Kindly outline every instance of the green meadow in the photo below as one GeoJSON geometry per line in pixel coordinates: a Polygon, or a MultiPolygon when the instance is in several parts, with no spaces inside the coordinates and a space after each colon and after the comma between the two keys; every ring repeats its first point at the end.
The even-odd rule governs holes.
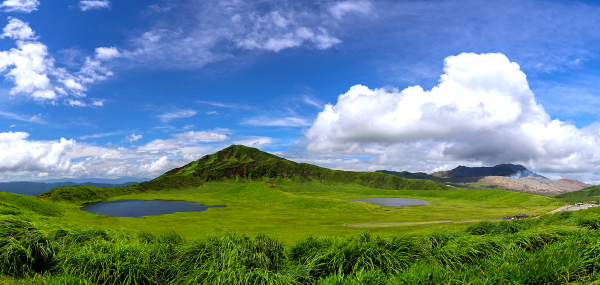
{"type": "Polygon", "coordinates": [[[552,214],[543,214],[565,203],[554,198],[530,194],[497,190],[380,190],[354,184],[325,184],[318,182],[297,183],[290,180],[280,179],[274,183],[260,182],[230,183],[210,182],[194,188],[127,193],[115,189],[85,188],[66,188],[44,198],[0,192],[0,284],[594,284],[600,277],[600,209],[552,214]],[[226,205],[201,212],[191,212],[133,218],[111,217],[79,210],[83,202],[120,199],[159,199],[192,201],[210,205],[226,205]],[[424,199],[435,203],[430,205],[395,207],[382,207],[369,203],[343,200],[343,199],[397,197],[424,199]],[[534,220],[498,221],[502,216],[518,214],[542,215],[534,220]],[[362,224],[349,228],[348,224],[362,224]]]}
{"type": "Polygon", "coordinates": [[[173,231],[182,237],[192,238],[218,234],[233,233],[252,235],[267,233],[281,241],[288,243],[310,236],[328,237],[353,236],[366,231],[376,235],[387,236],[409,233],[429,233],[438,229],[458,229],[468,227],[463,221],[495,220],[504,216],[525,213],[529,215],[539,215],[563,205],[555,199],[532,194],[495,190],[377,190],[354,184],[340,184],[326,185],[319,182],[296,183],[290,180],[281,179],[278,183],[255,182],[243,183],[206,183],[198,187],[186,189],[152,191],[101,198],[105,200],[138,199],[147,200],[180,200],[196,202],[206,205],[224,205],[224,208],[212,208],[202,212],[191,212],[152,216],[142,218],[112,217],[79,210],[79,201],[62,200],[58,197],[54,203],[64,209],[61,220],[112,229],[136,229],[161,234],[173,231]],[[427,200],[434,204],[398,207],[383,207],[371,203],[356,201],[347,201],[343,199],[374,198],[397,197],[427,200]],[[378,226],[391,223],[400,223],[404,226],[378,226]],[[347,226],[358,223],[359,227],[347,226]],[[462,223],[450,223],[455,220],[462,223]],[[410,222],[417,222],[411,227],[410,222]]]}

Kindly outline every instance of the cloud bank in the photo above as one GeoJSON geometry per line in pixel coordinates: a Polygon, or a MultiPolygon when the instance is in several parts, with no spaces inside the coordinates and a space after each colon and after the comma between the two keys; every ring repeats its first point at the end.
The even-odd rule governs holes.
{"type": "MultiPolygon", "coordinates": [[[[225,146],[223,142],[229,139],[230,130],[225,129],[216,129],[204,131],[191,131],[172,134],[170,139],[156,139],[139,146],[125,147],[103,147],[88,143],[69,140],[62,138],[56,141],[49,141],[31,140],[28,133],[22,132],[8,132],[0,133],[0,180],[38,179],[42,173],[44,179],[57,178],[104,178],[137,177],[153,178],[171,169],[178,167],[196,159],[205,154],[211,153],[225,146]]],[[[272,142],[269,138],[249,137],[247,141],[258,145],[272,142]]],[[[126,137],[126,141],[133,142],[141,140],[143,135],[134,133],[126,137]]],[[[79,139],[81,140],[118,134],[116,133],[90,135],[79,139]]]]}
{"type": "Polygon", "coordinates": [[[85,102],[82,98],[86,97],[86,93],[89,85],[106,79],[113,75],[102,62],[119,56],[119,52],[114,47],[106,48],[97,48],[95,57],[87,57],[80,69],[75,72],[69,72],[66,68],[56,67],[54,58],[49,54],[47,46],[39,41],[37,36],[28,23],[12,17],[8,17],[9,22],[4,28],[0,38],[14,40],[16,47],[5,51],[0,51],[0,73],[4,74],[5,79],[15,85],[10,89],[10,94],[21,94],[29,97],[39,102],[55,103],[62,97],[66,105],[75,106],[102,106],[104,101],[96,99],[85,102]]]}
{"type": "Polygon", "coordinates": [[[17,12],[30,13],[36,10],[37,10],[37,6],[41,3],[37,0],[5,0],[0,5],[0,9],[1,9],[5,12],[17,12]]]}
{"type": "Polygon", "coordinates": [[[481,54],[464,53],[445,58],[444,71],[437,86],[427,91],[416,85],[403,89],[373,89],[360,85],[355,85],[347,92],[339,96],[336,105],[327,104],[305,134],[307,151],[317,154],[357,156],[366,155],[372,157],[369,162],[373,165],[386,165],[395,169],[434,171],[457,163],[493,165],[497,163],[516,162],[538,168],[539,172],[562,173],[600,173],[600,124],[596,123],[581,129],[566,122],[551,118],[536,100],[519,65],[500,53],[481,54]]]}

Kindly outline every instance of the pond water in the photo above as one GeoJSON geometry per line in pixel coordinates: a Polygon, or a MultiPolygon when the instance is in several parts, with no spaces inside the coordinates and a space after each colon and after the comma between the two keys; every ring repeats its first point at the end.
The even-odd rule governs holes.
{"type": "Polygon", "coordinates": [[[218,207],[226,207],[224,206],[208,206],[192,202],[186,201],[151,200],[115,200],[117,201],[112,201],[90,204],[83,206],[80,210],[112,216],[127,217],[133,217],[140,218],[144,216],[167,214],[172,214],[178,212],[204,211],[209,208],[218,207]]]}
{"type": "Polygon", "coordinates": [[[425,205],[432,204],[432,202],[418,199],[402,198],[366,198],[362,199],[345,199],[348,201],[362,201],[376,204],[382,206],[392,206],[397,207],[411,205],[425,205]]]}

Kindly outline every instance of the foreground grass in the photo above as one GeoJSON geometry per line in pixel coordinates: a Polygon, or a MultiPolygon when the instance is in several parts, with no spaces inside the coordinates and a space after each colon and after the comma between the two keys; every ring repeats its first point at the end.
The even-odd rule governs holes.
{"type": "Polygon", "coordinates": [[[173,232],[157,235],[142,231],[114,230],[56,223],[54,219],[39,215],[0,215],[0,283],[13,284],[568,284],[591,284],[600,278],[600,209],[593,208],[585,211],[560,213],[529,220],[477,223],[461,231],[440,231],[425,235],[399,235],[385,238],[365,233],[345,238],[307,237],[287,245],[270,236],[264,235],[249,236],[230,233],[192,239],[183,238],[173,232]]]}
{"type": "Polygon", "coordinates": [[[427,234],[440,229],[457,230],[467,228],[469,224],[422,224],[428,221],[452,221],[496,219],[520,213],[538,215],[560,206],[560,202],[544,196],[498,190],[379,190],[352,184],[330,185],[319,183],[296,183],[283,181],[275,184],[261,182],[247,183],[208,183],[196,188],[180,190],[163,190],[110,197],[106,200],[135,199],[155,199],[192,201],[208,205],[225,205],[225,208],[212,208],[204,212],[192,212],[136,218],[112,217],[80,211],[78,204],[71,201],[53,202],[64,209],[60,220],[111,229],[137,229],[159,234],[173,231],[185,238],[191,238],[223,234],[227,232],[252,235],[266,233],[285,243],[291,243],[310,235],[324,237],[355,236],[365,230],[375,235],[390,236],[406,233],[427,234]],[[371,203],[344,201],[348,198],[401,197],[422,199],[435,202],[431,205],[400,207],[381,207],[371,203]],[[415,223],[410,227],[378,227],[377,223],[415,223]],[[374,223],[374,227],[352,228],[345,224],[364,224],[374,223]]]}

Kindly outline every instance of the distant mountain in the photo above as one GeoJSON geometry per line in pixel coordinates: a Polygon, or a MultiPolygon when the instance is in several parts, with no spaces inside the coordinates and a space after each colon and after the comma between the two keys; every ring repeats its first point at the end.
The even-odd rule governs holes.
{"type": "Polygon", "coordinates": [[[435,172],[431,174],[422,173],[400,172],[387,171],[383,170],[377,171],[407,178],[418,179],[424,179],[438,182],[457,187],[472,189],[502,189],[546,195],[576,191],[591,186],[580,181],[568,179],[561,179],[556,181],[548,179],[533,172],[521,165],[509,164],[500,164],[493,167],[473,167],[459,166],[451,170],[435,172]]]}
{"type": "Polygon", "coordinates": [[[61,187],[68,186],[79,186],[77,185],[100,187],[117,187],[121,188],[137,183],[135,182],[128,182],[119,184],[97,183],[88,182],[84,183],[75,183],[70,181],[66,182],[55,182],[51,183],[18,181],[19,182],[6,182],[0,183],[0,191],[20,194],[31,195],[35,195],[54,189],[61,187]]]}
{"type": "Polygon", "coordinates": [[[459,166],[451,170],[447,171],[441,171],[432,173],[431,175],[440,178],[452,178],[471,177],[494,176],[499,176],[516,178],[529,177],[543,177],[533,172],[521,165],[509,164],[501,164],[491,167],[473,167],[459,166]]]}
{"type": "Polygon", "coordinates": [[[43,180],[29,181],[32,182],[42,182],[46,183],[65,182],[71,182],[79,184],[91,183],[102,184],[118,184],[133,183],[137,183],[152,180],[153,178],[128,177],[127,177],[123,177],[117,178],[112,179],[106,178],[79,178],[75,179],[73,178],[51,179],[43,180]]]}

